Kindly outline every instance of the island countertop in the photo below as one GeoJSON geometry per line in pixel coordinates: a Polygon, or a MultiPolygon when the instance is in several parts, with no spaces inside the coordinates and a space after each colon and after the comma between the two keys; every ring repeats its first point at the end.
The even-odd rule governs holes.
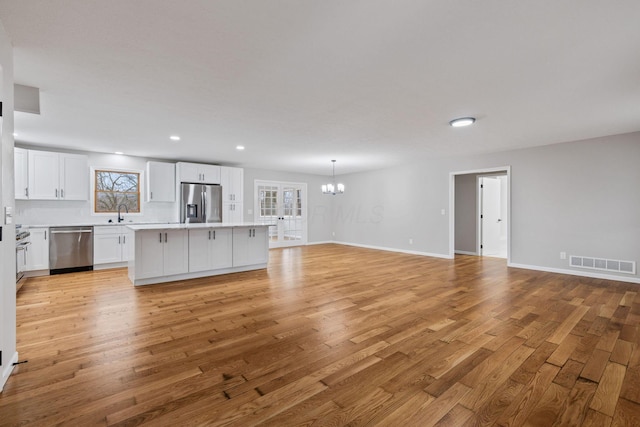
{"type": "Polygon", "coordinates": [[[155,230],[182,230],[206,228],[228,228],[251,227],[263,227],[274,226],[277,224],[268,224],[249,222],[242,222],[240,223],[172,223],[140,224],[125,225],[130,229],[134,231],[155,230]]]}

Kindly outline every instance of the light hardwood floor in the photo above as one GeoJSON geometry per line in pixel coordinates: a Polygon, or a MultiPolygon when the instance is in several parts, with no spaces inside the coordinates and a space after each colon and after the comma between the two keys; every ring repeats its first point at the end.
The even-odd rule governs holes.
{"type": "Polygon", "coordinates": [[[463,256],[447,260],[334,245],[271,250],[268,270],[134,288],[127,279],[126,269],[80,273],[29,279],[17,297],[18,349],[25,364],[18,365],[0,397],[0,425],[253,425],[292,426],[297,425],[484,426],[579,426],[640,425],[640,299],[638,285],[506,268],[504,260],[463,256]]]}

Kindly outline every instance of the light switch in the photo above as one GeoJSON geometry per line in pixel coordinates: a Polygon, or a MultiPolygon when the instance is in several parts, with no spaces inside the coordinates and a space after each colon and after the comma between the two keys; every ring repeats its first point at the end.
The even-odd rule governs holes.
{"type": "Polygon", "coordinates": [[[6,206],[5,209],[5,219],[4,223],[7,224],[12,224],[13,207],[11,206],[6,206]]]}

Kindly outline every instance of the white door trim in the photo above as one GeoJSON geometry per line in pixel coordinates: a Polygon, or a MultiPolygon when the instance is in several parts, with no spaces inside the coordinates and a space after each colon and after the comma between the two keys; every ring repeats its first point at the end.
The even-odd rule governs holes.
{"type": "Polygon", "coordinates": [[[308,239],[308,211],[307,206],[308,202],[307,189],[307,183],[301,182],[276,181],[272,180],[254,179],[254,218],[255,222],[260,222],[260,205],[258,189],[259,185],[274,186],[285,186],[289,185],[294,186],[300,186],[302,189],[301,205],[302,211],[302,227],[303,235],[301,240],[295,240],[288,244],[279,242],[273,246],[270,238],[269,241],[269,248],[307,245],[308,239]]]}
{"type": "Polygon", "coordinates": [[[453,259],[455,256],[455,178],[457,175],[478,174],[506,174],[507,176],[507,237],[507,265],[511,265],[511,230],[512,226],[511,213],[511,166],[504,166],[500,167],[496,167],[472,170],[464,171],[450,172],[449,185],[449,253],[448,258],[453,259]]]}

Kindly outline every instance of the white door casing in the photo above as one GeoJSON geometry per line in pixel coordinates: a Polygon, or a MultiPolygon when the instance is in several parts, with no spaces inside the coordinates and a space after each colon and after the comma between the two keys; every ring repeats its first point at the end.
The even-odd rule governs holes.
{"type": "Polygon", "coordinates": [[[255,222],[263,224],[276,224],[269,228],[269,247],[271,248],[306,245],[307,241],[307,184],[271,181],[264,181],[256,180],[254,184],[255,208],[254,216],[255,222]]]}

